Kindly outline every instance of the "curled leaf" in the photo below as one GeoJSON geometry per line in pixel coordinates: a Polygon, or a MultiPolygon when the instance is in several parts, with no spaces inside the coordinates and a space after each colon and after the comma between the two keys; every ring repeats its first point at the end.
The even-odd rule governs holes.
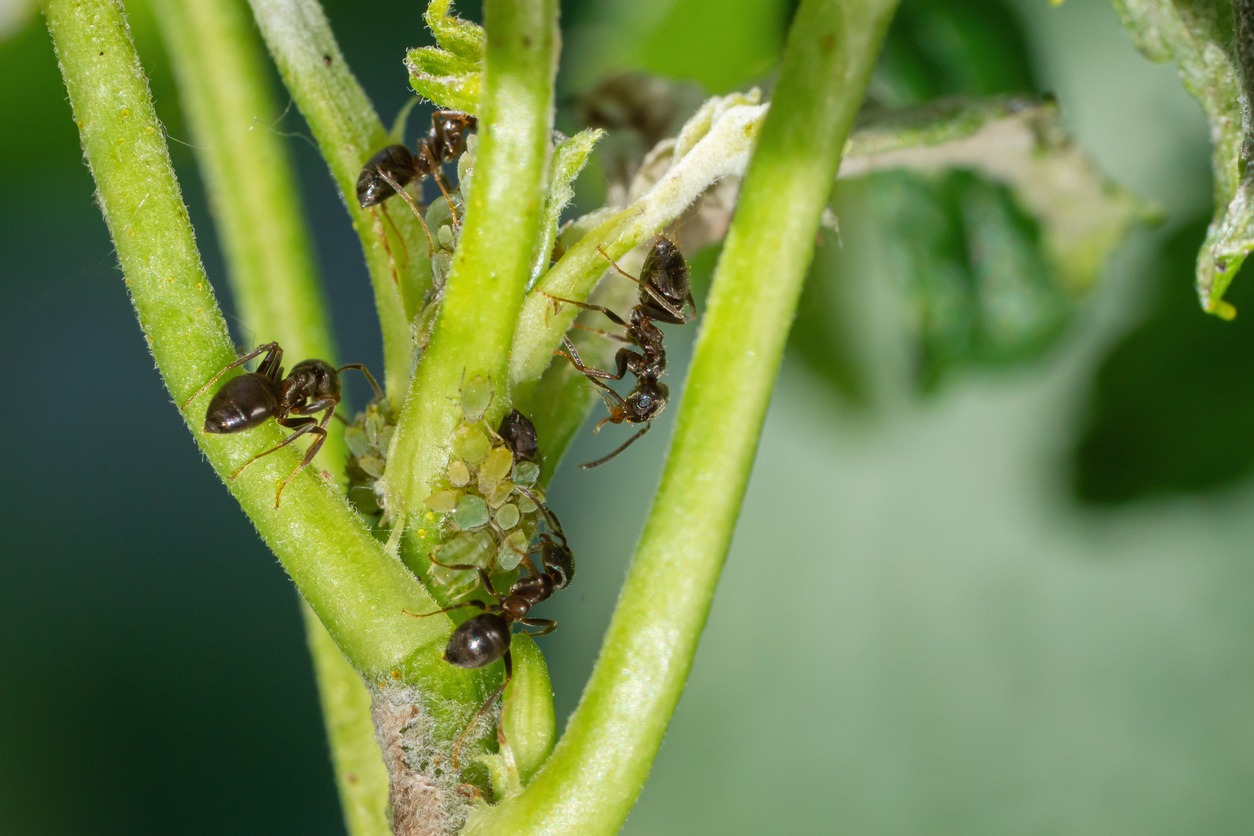
{"type": "Polygon", "coordinates": [[[410,76],[411,86],[418,94],[442,107],[477,114],[482,81],[482,64],[486,35],[481,26],[450,15],[451,0],[430,0],[424,18],[439,47],[423,47],[410,50],[404,60],[410,76]]]}
{"type": "Polygon", "coordinates": [[[1212,159],[1215,187],[1215,213],[1197,258],[1196,275],[1197,290],[1203,309],[1226,319],[1234,317],[1237,310],[1222,297],[1254,244],[1254,170],[1249,165],[1254,155],[1254,142],[1249,121],[1249,92],[1254,74],[1254,12],[1249,1],[1219,2],[1212,0],[1115,0],[1114,4],[1134,43],[1148,59],[1161,63],[1174,60],[1185,88],[1204,108],[1211,126],[1212,159]]]}

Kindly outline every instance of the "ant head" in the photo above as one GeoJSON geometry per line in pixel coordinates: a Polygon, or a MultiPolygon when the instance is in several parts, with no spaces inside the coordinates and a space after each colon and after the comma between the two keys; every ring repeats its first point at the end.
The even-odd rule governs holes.
{"type": "MultiPolygon", "coordinates": [[[[643,284],[654,289],[669,302],[677,306],[682,305],[689,296],[690,286],[688,266],[677,244],[666,237],[658,236],[646,257],[641,270],[640,279],[643,284]]],[[[650,303],[648,291],[642,288],[640,295],[641,303],[650,303]]]]}
{"type": "Polygon", "coordinates": [[[642,422],[651,420],[663,410],[667,403],[669,396],[669,388],[664,384],[659,382],[641,381],[628,395],[625,399],[626,405],[632,416],[634,422],[642,422]]]}
{"type": "Polygon", "coordinates": [[[467,130],[474,130],[477,126],[477,118],[471,115],[460,111],[440,110],[432,114],[433,129],[440,133],[456,136],[467,130]]]}
{"type": "Polygon", "coordinates": [[[319,399],[330,398],[339,401],[340,385],[338,375],[335,369],[324,361],[316,359],[309,359],[296,364],[282,383],[280,389],[283,400],[290,405],[307,398],[319,399]]]}
{"type": "Polygon", "coordinates": [[[482,668],[503,657],[510,647],[510,624],[501,614],[486,612],[475,616],[459,625],[450,636],[443,658],[449,663],[461,668],[482,668]]]}

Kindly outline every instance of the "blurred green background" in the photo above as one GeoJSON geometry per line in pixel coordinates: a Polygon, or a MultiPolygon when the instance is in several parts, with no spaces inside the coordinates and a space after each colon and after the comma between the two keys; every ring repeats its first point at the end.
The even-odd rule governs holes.
{"type": "MultiPolygon", "coordinates": [[[[1135,52],[1108,3],[1073,1],[1055,9],[1042,0],[905,0],[869,93],[874,104],[899,107],[944,95],[1021,91],[1056,94],[1066,126],[1112,178],[1162,207],[1165,224],[1135,231],[1085,301],[1046,302],[1050,324],[1005,350],[989,341],[977,285],[964,285],[962,332],[920,330],[908,314],[928,271],[903,276],[899,265],[927,263],[901,212],[958,206],[979,184],[911,186],[895,204],[864,183],[838,189],[841,235],[824,233],[790,353],[775,394],[741,522],[689,684],[640,802],[626,825],[627,834],[755,833],[962,834],[1233,834],[1254,832],[1254,401],[1254,275],[1238,279],[1229,297],[1244,313],[1229,325],[1200,314],[1191,291],[1192,259],[1210,211],[1207,124],[1170,67],[1152,66],[1135,52]]],[[[137,329],[93,195],[42,20],[11,1],[0,6],[0,287],[0,338],[11,432],[0,489],[0,834],[342,833],[294,591],[181,428],[137,329]]],[[[769,81],[793,5],[787,1],[573,0],[563,5],[562,124],[573,127],[578,97],[607,74],[633,68],[698,82],[714,93],[769,81]]],[[[584,473],[571,466],[606,451],[606,436],[580,438],[550,492],[579,558],[576,584],[544,607],[562,628],[545,640],[560,718],[572,711],[599,644],[661,466],[674,405],[659,428],[611,466],[584,473]]],[[[290,135],[343,358],[379,365],[371,298],[356,238],[299,116],[290,111],[274,129],[290,135]]],[[[403,50],[424,42],[419,2],[327,3],[346,56],[387,122],[407,98],[403,50]]],[[[131,3],[132,21],[210,273],[224,298],[223,268],[162,49],[143,4],[131,3]]],[[[672,377],[682,380],[691,333],[672,328],[672,377]]],[[[946,220],[944,247],[981,231],[946,220]]],[[[580,187],[587,202],[605,187],[595,168],[580,187]]],[[[1011,205],[1009,227],[1033,232],[1011,205]]]]}

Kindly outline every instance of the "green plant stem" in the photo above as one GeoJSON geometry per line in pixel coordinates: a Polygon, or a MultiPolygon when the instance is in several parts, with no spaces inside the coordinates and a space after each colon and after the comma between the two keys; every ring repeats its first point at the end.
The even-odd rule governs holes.
{"type": "Polygon", "coordinates": [[[307,604],[302,603],[308,643],[313,661],[343,816],[350,836],[391,836],[392,829],[386,816],[389,786],[388,773],[382,761],[371,716],[371,698],[361,679],[307,604]]]}
{"type": "MultiPolygon", "coordinates": [[[[244,0],[151,0],[179,89],[181,106],[188,119],[192,140],[227,263],[227,273],[244,325],[261,343],[277,340],[291,360],[315,357],[335,363],[334,345],[299,200],[292,164],[279,134],[272,129],[279,115],[264,71],[264,57],[244,0]]],[[[334,473],[342,472],[346,454],[339,425],[331,424],[332,433],[319,454],[320,462],[334,473]]]]}
{"type": "Polygon", "coordinates": [[[390,227],[379,214],[359,208],[354,187],[362,166],[371,154],[392,142],[373,107],[347,65],[317,0],[251,0],[250,4],[265,41],[286,86],[308,124],[342,194],[354,228],[360,237],[373,285],[383,339],[385,388],[391,401],[399,404],[408,388],[413,349],[410,324],[431,281],[427,239],[413,214],[401,203],[389,210],[390,220],[400,232],[401,240],[391,236],[390,227]]]}
{"type": "Polygon", "coordinates": [[[558,40],[556,0],[487,0],[483,9],[487,34],[478,147],[462,230],[449,275],[439,318],[403,409],[388,460],[387,479],[389,508],[402,508],[412,517],[410,529],[418,537],[417,550],[423,562],[435,531],[427,525],[420,536],[414,526],[430,483],[447,462],[446,444],[460,413],[459,390],[464,378],[482,373],[493,381],[497,393],[488,419],[500,418],[510,400],[506,384],[508,355],[529,274],[532,251],[539,229],[553,118],[553,90],[558,40]]]}
{"type": "Polygon", "coordinates": [[[896,0],[803,0],[791,29],[775,97],[747,173],[738,208],[718,266],[665,473],[592,678],[553,755],[522,796],[476,814],[463,833],[504,835],[613,834],[619,829],[642,786],[686,678],[733,531],[788,330],[813,249],[820,213],[830,192],[841,154],[896,0]]]}
{"type": "MultiPolygon", "coordinates": [[[[313,264],[309,233],[301,216],[292,164],[279,134],[270,129],[278,114],[264,69],[265,56],[244,0],[154,0],[153,6],[179,86],[181,106],[188,119],[197,156],[224,251],[228,275],[246,327],[262,341],[278,340],[292,359],[315,357],[336,362],[321,290],[313,264]]],[[[300,605],[316,676],[337,785],[347,828],[351,836],[390,836],[386,814],[388,780],[370,718],[370,693],[311,608],[303,600],[300,605]]],[[[343,474],[346,451],[340,425],[335,421],[316,461],[336,474],[343,474]]]]}
{"type": "MultiPolygon", "coordinates": [[[[236,356],[203,268],[144,75],[129,35],[122,8],[116,0],[47,0],[44,9],[88,162],[97,183],[98,200],[111,233],[128,288],[156,363],[175,402],[181,404],[236,356]]],[[[372,678],[381,678],[399,664],[413,671],[429,656],[425,669],[439,676],[438,657],[423,652],[445,639],[451,623],[445,618],[414,619],[401,610],[430,611],[431,597],[397,559],[386,556],[363,522],[336,489],[307,470],[291,482],[276,509],[275,487],[294,470],[298,458],[290,449],[261,458],[234,480],[227,478],[254,455],[281,441],[285,434],[273,423],[234,436],[200,433],[207,396],[201,395],[182,413],[199,446],[231,491],[356,669],[372,678]]]]}

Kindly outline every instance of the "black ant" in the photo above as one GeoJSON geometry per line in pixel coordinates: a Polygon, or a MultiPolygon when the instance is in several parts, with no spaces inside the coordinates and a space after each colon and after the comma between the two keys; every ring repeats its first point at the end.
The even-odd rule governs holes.
{"type": "MultiPolygon", "coordinates": [[[[541,571],[529,554],[523,555],[523,563],[530,572],[515,581],[506,594],[495,592],[486,568],[467,564],[443,564],[430,555],[431,562],[447,569],[479,572],[479,583],[496,601],[492,603],[472,599],[429,613],[405,613],[418,617],[426,617],[467,607],[477,607],[484,611],[453,629],[442,658],[453,666],[469,669],[483,668],[499,659],[503,660],[505,675],[502,683],[483,704],[455,744],[453,758],[454,768],[459,768],[457,754],[463,740],[482,715],[505,690],[512,678],[513,670],[510,648],[513,624],[540,627],[540,631],[528,635],[539,636],[551,633],[557,626],[557,621],[527,617],[530,609],[551,597],[554,592],[567,586],[574,576],[574,559],[557,517],[525,488],[517,487],[518,491],[536,503],[556,538],[546,533],[540,535],[541,571]]],[[[497,735],[499,744],[507,743],[498,723],[497,735]]]]}
{"type": "Polygon", "coordinates": [[[640,285],[639,303],[632,309],[629,323],[605,307],[552,296],[555,301],[602,313],[614,323],[626,329],[626,336],[596,330],[605,336],[639,347],[639,352],[625,347],[616,353],[616,373],[585,366],[569,337],[562,338],[565,351],[555,349],[554,354],[566,358],[598,388],[611,414],[596,425],[593,432],[599,432],[605,423],[644,423],[644,427],[611,453],[598,460],[581,465],[581,469],[588,469],[608,462],[650,430],[651,422],[665,409],[669,396],[669,388],[658,380],[666,372],[666,355],[663,343],[664,333],[653,323],[684,324],[695,318],[696,312],[689,280],[688,267],[677,244],[661,235],[655,240],[643,263],[640,278],[630,276],[615,264],[603,250],[599,250],[619,273],[640,285]],[[637,384],[624,399],[602,380],[621,380],[628,371],[637,377],[637,384]],[[691,315],[684,312],[684,306],[691,307],[691,315]]]}
{"type": "Polygon", "coordinates": [[[451,189],[442,171],[441,164],[455,161],[466,149],[466,132],[477,128],[477,120],[474,116],[457,111],[439,110],[432,114],[432,127],[413,155],[403,144],[389,145],[371,156],[360,172],[356,187],[357,200],[363,210],[379,204],[396,194],[401,194],[421,222],[432,250],[433,244],[422,213],[403,187],[432,175],[449,204],[455,226],[458,220],[449,193],[451,189]]]}
{"type": "Polygon", "coordinates": [[[341,399],[339,373],[347,369],[357,369],[366,376],[378,399],[385,397],[375,379],[363,364],[348,364],[337,369],[319,359],[308,359],[296,364],[285,378],[281,364],[283,351],[276,341],[262,345],[223,368],[183,403],[183,410],[225,373],[264,353],[264,357],[256,371],[231,379],[216,392],[208,405],[203,432],[221,434],[240,432],[260,425],[272,417],[282,426],[296,430],[279,444],[250,458],[230,477],[233,482],[244,469],[257,460],[286,446],[302,435],[313,432],[316,436],[296,470],[280,483],[276,496],[275,507],[279,507],[282,492],[289,482],[311,462],[327,437],[326,427],[341,399]],[[318,420],[308,416],[324,410],[325,414],[318,420]]]}

